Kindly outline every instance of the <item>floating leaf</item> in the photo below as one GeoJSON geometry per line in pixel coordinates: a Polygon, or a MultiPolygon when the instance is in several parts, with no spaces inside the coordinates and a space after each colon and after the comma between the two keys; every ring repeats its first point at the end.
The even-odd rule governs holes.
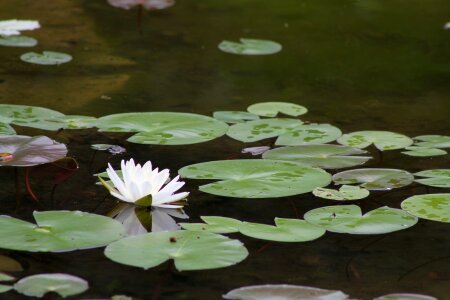
{"type": "Polygon", "coordinates": [[[37,136],[33,137],[18,135],[14,135],[10,136],[0,136],[0,153],[4,155],[9,154],[8,159],[0,159],[0,166],[18,166],[22,167],[27,166],[33,166],[53,162],[65,157],[67,153],[67,149],[65,145],[57,142],[45,136],[37,136]]]}
{"type": "Polygon", "coordinates": [[[245,55],[267,55],[274,54],[282,50],[282,46],[278,43],[273,41],[266,40],[250,39],[241,38],[239,43],[225,40],[220,43],[218,47],[221,51],[232,54],[245,55]]]}
{"type": "Polygon", "coordinates": [[[3,273],[0,272],[0,281],[14,281],[15,279],[15,278],[7,274],[3,273]]]}
{"type": "Polygon", "coordinates": [[[331,189],[321,188],[317,188],[313,190],[313,194],[318,197],[326,199],[343,201],[341,200],[357,200],[362,199],[368,197],[370,193],[368,190],[355,186],[343,185],[339,190],[339,191],[331,189]]]}
{"type": "Polygon", "coordinates": [[[359,169],[344,171],[333,175],[333,181],[337,184],[361,184],[361,187],[371,190],[389,190],[395,188],[399,188],[411,184],[414,180],[414,176],[410,173],[404,170],[375,168],[368,168],[364,169],[359,169]]]}
{"type": "MultiPolygon", "coordinates": [[[[98,151],[106,151],[112,147],[113,146],[115,145],[109,144],[92,144],[91,147],[91,149],[98,151]]],[[[100,176],[103,177],[107,177],[107,175],[105,176],[100,176]]],[[[104,174],[107,174],[105,171],[104,174]]],[[[99,174],[94,174],[97,175],[99,174]]]]}
{"type": "Polygon", "coordinates": [[[240,225],[239,230],[244,235],[259,239],[282,242],[304,242],[317,239],[327,232],[324,229],[308,223],[304,220],[293,219],[275,218],[275,222],[276,226],[256,223],[244,222],[240,225]]]}
{"type": "Polygon", "coordinates": [[[26,277],[20,280],[14,285],[14,289],[21,294],[32,297],[41,297],[50,292],[56,293],[62,297],[66,297],[82,293],[88,289],[88,282],[81,278],[72,275],[59,273],[53,273],[51,274],[39,274],[26,277]]]}
{"type": "Polygon", "coordinates": [[[0,284],[0,293],[8,292],[9,291],[13,289],[13,286],[6,285],[0,284]]]}
{"type": "Polygon", "coordinates": [[[284,102],[260,102],[262,103],[257,103],[249,106],[247,109],[250,113],[261,116],[268,117],[274,117],[281,113],[287,115],[296,117],[305,114],[308,110],[304,107],[300,105],[292,103],[284,102]]]}
{"type": "Polygon", "coordinates": [[[70,251],[78,249],[86,249],[100,247],[119,239],[125,235],[123,227],[119,222],[103,216],[76,211],[47,211],[43,212],[34,212],[33,215],[38,225],[7,216],[0,216],[0,247],[5,249],[20,250],[36,252],[53,252],[70,251]]]}
{"type": "Polygon", "coordinates": [[[109,245],[105,250],[105,254],[109,259],[122,264],[140,267],[146,269],[154,267],[170,259],[174,260],[175,266],[179,271],[211,269],[226,267],[236,264],[243,260],[247,257],[248,252],[239,240],[233,240],[221,235],[205,232],[199,232],[180,230],[182,231],[148,233],[148,234],[130,237],[120,240],[109,245]]]}
{"type": "Polygon", "coordinates": [[[354,155],[366,154],[368,152],[358,149],[345,146],[333,145],[305,145],[303,146],[286,147],[276,148],[268,151],[263,154],[263,158],[270,159],[292,161],[304,165],[329,169],[346,168],[362,164],[368,161],[372,157],[364,156],[349,156],[354,155]]]}
{"type": "Polygon", "coordinates": [[[216,216],[201,216],[201,219],[206,223],[180,223],[181,227],[187,230],[194,231],[205,231],[220,234],[232,233],[239,232],[239,228],[242,223],[241,221],[231,218],[216,216]]]}
{"type": "Polygon", "coordinates": [[[354,234],[382,234],[396,231],[406,229],[413,226],[417,223],[417,218],[402,210],[388,207],[381,207],[362,215],[360,207],[353,205],[340,205],[336,206],[330,206],[314,209],[307,212],[304,216],[305,220],[317,226],[323,227],[332,232],[354,234]]]}
{"type": "Polygon", "coordinates": [[[401,134],[387,131],[360,131],[347,134],[345,134],[337,140],[341,144],[352,147],[364,149],[372,144],[381,151],[389,150],[400,149],[407,147],[413,144],[413,140],[406,136],[401,134]]]}
{"type": "Polygon", "coordinates": [[[222,296],[224,299],[243,300],[319,300],[347,300],[349,296],[340,291],[328,290],[311,287],[295,285],[276,284],[269,284],[267,285],[259,285],[243,287],[233,290],[222,296]]]}
{"type": "Polygon", "coordinates": [[[420,141],[415,143],[415,145],[420,147],[437,148],[450,148],[450,136],[436,135],[424,135],[420,136],[414,137],[414,140],[418,141],[420,141]]]}
{"type": "Polygon", "coordinates": [[[0,135],[12,135],[16,134],[16,131],[8,124],[4,123],[0,123],[0,135]]]}
{"type": "Polygon", "coordinates": [[[139,132],[129,138],[128,141],[141,144],[157,144],[176,145],[200,143],[208,141],[224,135],[228,128],[228,124],[206,116],[196,114],[168,112],[147,112],[143,113],[129,113],[109,115],[98,119],[97,127],[102,131],[117,132],[139,132]]]}
{"type": "Polygon", "coordinates": [[[4,36],[19,35],[21,31],[30,30],[32,30],[40,28],[40,25],[38,21],[30,20],[18,20],[14,19],[12,20],[8,20],[0,21],[0,36],[4,36]]]}
{"type": "Polygon", "coordinates": [[[44,65],[58,65],[66,63],[71,61],[72,60],[72,56],[68,54],[64,53],[49,51],[43,51],[42,53],[30,52],[21,55],[20,59],[25,62],[33,64],[44,65]]]}
{"type": "Polygon", "coordinates": [[[419,172],[414,174],[415,176],[426,177],[428,177],[424,179],[416,179],[415,181],[428,186],[443,188],[450,188],[450,169],[434,169],[432,170],[428,170],[419,172]]]}
{"type": "Polygon", "coordinates": [[[53,118],[53,120],[58,121],[62,123],[61,128],[66,129],[83,129],[92,128],[96,126],[96,121],[98,120],[94,117],[89,116],[71,115],[65,115],[67,116],[62,116],[55,118],[53,118]]]}
{"type": "Polygon", "coordinates": [[[0,46],[17,47],[33,47],[37,45],[38,41],[35,39],[30,37],[24,36],[1,36],[0,34],[0,46]]]}
{"type": "Polygon", "coordinates": [[[396,294],[391,294],[378,297],[373,300],[438,300],[437,298],[429,296],[417,294],[401,293],[394,293],[396,294]]]}
{"type": "Polygon", "coordinates": [[[294,163],[271,160],[267,160],[243,159],[241,160],[230,160],[214,161],[190,165],[179,170],[179,174],[184,178],[199,179],[215,179],[220,181],[200,186],[201,191],[212,194],[222,196],[242,198],[259,198],[282,197],[311,192],[314,188],[326,186],[330,183],[330,175],[321,169],[306,167],[294,163]]]}
{"type": "Polygon", "coordinates": [[[409,156],[422,157],[427,157],[445,155],[448,153],[444,150],[436,148],[432,148],[413,146],[412,146],[404,148],[409,151],[405,151],[401,153],[409,156]]]}
{"type": "Polygon", "coordinates": [[[217,111],[213,113],[213,117],[218,120],[224,122],[233,124],[238,123],[243,123],[246,121],[256,120],[259,119],[259,116],[251,113],[239,111],[217,111]]]}
{"type": "Polygon", "coordinates": [[[441,222],[450,223],[450,194],[428,194],[424,195],[418,195],[410,197],[403,201],[401,204],[402,209],[413,215],[418,217],[424,219],[441,222]]]}
{"type": "Polygon", "coordinates": [[[342,135],[342,133],[340,129],[329,124],[303,124],[294,130],[280,136],[276,141],[276,145],[292,146],[303,145],[315,145],[328,143],[334,141],[342,135]]]}
{"type": "Polygon", "coordinates": [[[145,9],[150,10],[156,10],[165,9],[175,4],[175,0],[108,0],[108,3],[113,6],[116,7],[124,9],[129,9],[135,6],[142,5],[145,9]]]}
{"type": "Polygon", "coordinates": [[[56,111],[45,108],[32,106],[20,105],[4,104],[0,104],[0,123],[7,124],[11,124],[47,130],[57,130],[61,128],[61,122],[55,121],[58,117],[62,117],[65,115],[56,111]]]}

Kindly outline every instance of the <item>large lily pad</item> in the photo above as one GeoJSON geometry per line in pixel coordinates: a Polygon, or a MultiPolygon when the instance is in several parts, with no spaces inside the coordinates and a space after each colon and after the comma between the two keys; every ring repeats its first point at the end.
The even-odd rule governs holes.
{"type": "Polygon", "coordinates": [[[136,236],[126,238],[110,244],[105,250],[105,255],[110,259],[119,263],[148,269],[163,263],[168,260],[173,259],[176,267],[179,271],[211,269],[226,267],[236,264],[243,260],[248,256],[248,252],[240,241],[230,239],[224,236],[212,233],[180,230],[182,231],[162,232],[157,232],[136,236]]]}
{"type": "Polygon", "coordinates": [[[417,294],[403,293],[396,293],[394,294],[390,294],[374,298],[374,300],[438,300],[437,298],[430,296],[417,294]]]}
{"type": "Polygon", "coordinates": [[[406,136],[398,133],[386,131],[359,131],[351,133],[342,135],[338,140],[339,143],[347,146],[359,148],[363,149],[373,144],[381,151],[389,150],[400,149],[407,147],[413,144],[413,140],[406,136]]]}
{"type": "Polygon", "coordinates": [[[62,297],[66,297],[82,293],[88,289],[88,282],[81,278],[72,275],[59,273],[54,273],[50,274],[41,274],[29,276],[21,279],[14,286],[15,291],[30,297],[41,297],[50,292],[56,293],[62,297]]]}
{"type": "Polygon", "coordinates": [[[213,113],[213,117],[218,120],[228,123],[234,124],[239,123],[243,123],[247,121],[255,120],[260,119],[258,115],[247,112],[239,111],[217,111],[213,113]]]}
{"type": "Polygon", "coordinates": [[[277,284],[270,284],[266,285],[259,285],[243,287],[233,290],[222,296],[224,299],[243,300],[316,300],[343,300],[348,299],[349,296],[340,291],[322,289],[311,287],[295,285],[277,284]]]}
{"type": "Polygon", "coordinates": [[[53,118],[63,117],[65,114],[49,109],[40,107],[21,105],[4,104],[0,104],[0,123],[7,124],[11,124],[47,130],[56,130],[61,128],[60,122],[54,121],[53,118]]]}
{"type": "Polygon", "coordinates": [[[221,51],[232,54],[245,55],[265,55],[274,54],[282,50],[282,46],[278,43],[273,41],[266,40],[250,39],[241,38],[239,43],[225,40],[220,43],[218,47],[221,51]]]}
{"type": "Polygon", "coordinates": [[[361,154],[366,154],[366,151],[355,148],[345,146],[333,145],[303,145],[305,146],[283,147],[267,151],[263,154],[263,158],[270,159],[291,161],[299,163],[303,165],[328,169],[346,168],[363,164],[372,158],[368,156],[358,156],[361,154]]]}
{"type": "Polygon", "coordinates": [[[190,165],[179,170],[179,174],[184,178],[222,180],[220,181],[200,186],[200,190],[204,192],[216,195],[231,197],[246,198],[264,198],[288,196],[310,192],[313,188],[327,186],[330,182],[330,174],[321,169],[302,166],[294,163],[271,160],[242,159],[244,160],[230,160],[214,161],[190,165]]]}
{"type": "Polygon", "coordinates": [[[21,55],[20,58],[22,61],[33,64],[44,65],[58,65],[66,63],[71,61],[72,60],[72,56],[68,54],[64,53],[57,52],[51,51],[43,51],[42,53],[30,52],[21,55]]]}
{"type": "Polygon", "coordinates": [[[422,157],[426,157],[437,156],[446,155],[447,153],[446,151],[438,148],[419,147],[417,146],[412,146],[404,148],[406,149],[404,150],[408,150],[401,153],[409,156],[422,157]]]}
{"type": "Polygon", "coordinates": [[[414,176],[410,173],[404,170],[375,168],[367,168],[363,169],[359,169],[344,171],[333,175],[333,181],[338,184],[360,184],[364,188],[371,190],[389,190],[395,188],[399,188],[411,184],[414,180],[414,176]]]}
{"type": "Polygon", "coordinates": [[[157,144],[176,145],[200,143],[208,141],[224,135],[228,128],[228,124],[206,116],[196,114],[168,112],[146,112],[142,113],[127,113],[110,115],[98,119],[97,126],[101,131],[118,132],[139,132],[129,138],[128,141],[141,144],[157,144]]]}
{"type": "Polygon", "coordinates": [[[414,226],[417,222],[417,218],[402,210],[388,207],[382,207],[371,211],[363,215],[359,206],[353,205],[340,205],[336,206],[330,206],[314,209],[307,212],[304,216],[305,220],[313,224],[324,228],[332,232],[354,234],[382,234],[402,230],[414,226]]]}
{"type": "Polygon", "coordinates": [[[441,222],[450,223],[450,194],[427,194],[425,195],[418,195],[410,197],[402,202],[401,205],[402,209],[420,218],[435,221],[441,222]]]}
{"type": "Polygon", "coordinates": [[[367,189],[361,188],[357,186],[344,185],[338,190],[323,188],[317,188],[313,190],[313,194],[317,197],[323,198],[325,199],[342,201],[349,200],[359,200],[368,197],[370,193],[367,189]]]}
{"type": "Polygon", "coordinates": [[[7,216],[0,216],[0,247],[5,249],[20,250],[36,252],[57,252],[100,247],[119,239],[125,236],[123,226],[118,222],[110,218],[98,215],[77,211],[47,211],[43,212],[34,212],[33,215],[38,225],[7,216]]]}
{"type": "Polygon", "coordinates": [[[415,137],[414,136],[414,140],[419,141],[414,144],[420,147],[439,148],[450,148],[450,136],[436,135],[424,135],[415,137]]]}
{"type": "Polygon", "coordinates": [[[416,176],[425,177],[427,178],[420,179],[416,179],[415,181],[425,185],[442,188],[450,188],[450,169],[431,169],[433,170],[429,170],[418,172],[414,174],[416,176]]]}
{"type": "Polygon", "coordinates": [[[284,102],[260,102],[262,103],[257,103],[249,106],[247,109],[250,113],[265,117],[274,117],[281,113],[287,115],[296,117],[305,114],[308,110],[304,107],[300,105],[292,103],[284,102]]]}
{"type": "Polygon", "coordinates": [[[33,38],[25,36],[1,36],[0,34],[0,46],[17,47],[33,47],[37,45],[37,40],[33,38]]]}

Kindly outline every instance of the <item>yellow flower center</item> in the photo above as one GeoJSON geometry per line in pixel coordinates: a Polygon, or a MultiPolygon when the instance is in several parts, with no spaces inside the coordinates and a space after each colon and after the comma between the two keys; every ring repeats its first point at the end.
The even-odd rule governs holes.
{"type": "Polygon", "coordinates": [[[5,162],[9,161],[13,159],[13,154],[9,153],[0,153],[0,162],[5,162]]]}

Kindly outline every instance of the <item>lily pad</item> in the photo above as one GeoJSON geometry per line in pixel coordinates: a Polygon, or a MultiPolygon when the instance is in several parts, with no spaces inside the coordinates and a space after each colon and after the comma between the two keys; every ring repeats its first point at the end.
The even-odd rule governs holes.
{"type": "Polygon", "coordinates": [[[339,191],[331,189],[321,188],[317,188],[313,190],[313,194],[317,197],[326,199],[342,201],[347,200],[359,200],[368,197],[370,193],[367,189],[361,188],[357,186],[343,185],[339,190],[339,191]]]}
{"type": "Polygon", "coordinates": [[[305,145],[303,146],[286,147],[276,148],[268,151],[263,154],[263,158],[270,159],[292,161],[300,164],[314,167],[318,167],[326,169],[331,169],[346,168],[363,164],[372,158],[368,156],[350,156],[355,155],[366,154],[366,151],[345,146],[333,145],[305,145]]]}
{"type": "Polygon", "coordinates": [[[255,147],[249,147],[242,149],[241,153],[249,153],[254,156],[263,154],[264,153],[271,149],[269,146],[259,146],[255,147]]]}
{"type": "Polygon", "coordinates": [[[450,136],[436,135],[424,135],[420,136],[414,137],[414,140],[418,141],[420,141],[415,143],[415,145],[420,147],[437,148],[450,148],[450,136]]]}
{"type": "Polygon", "coordinates": [[[221,180],[220,181],[200,186],[201,191],[212,194],[222,196],[242,198],[262,198],[281,197],[295,195],[310,192],[315,188],[325,186],[330,183],[330,174],[321,169],[302,166],[294,163],[272,160],[241,159],[243,160],[230,160],[214,161],[190,165],[179,170],[179,174],[184,178],[221,180]]]}
{"type": "Polygon", "coordinates": [[[64,114],[56,111],[45,108],[33,106],[20,105],[4,104],[0,104],[0,123],[5,124],[11,124],[47,130],[57,130],[61,128],[60,122],[53,120],[59,117],[64,117],[64,114]]]}
{"type": "Polygon", "coordinates": [[[97,126],[101,131],[118,132],[139,132],[129,138],[128,141],[141,144],[154,144],[177,145],[200,143],[208,141],[224,135],[229,126],[225,123],[206,116],[196,114],[168,112],[145,112],[143,113],[127,113],[110,115],[98,119],[97,126]]]}
{"type": "Polygon", "coordinates": [[[0,123],[0,135],[12,135],[16,134],[16,131],[8,124],[4,123],[0,123]]]}
{"type": "Polygon", "coordinates": [[[378,297],[373,300],[438,300],[437,298],[425,295],[416,294],[404,293],[394,293],[396,294],[391,294],[378,297]]]}
{"type": "Polygon", "coordinates": [[[422,157],[426,157],[437,156],[446,155],[447,153],[446,151],[441,149],[436,148],[432,148],[413,146],[409,146],[411,147],[406,147],[405,150],[409,150],[401,153],[409,156],[422,157]]]}
{"type": "Polygon", "coordinates": [[[64,53],[49,51],[43,51],[43,53],[29,52],[21,55],[20,59],[25,62],[33,64],[44,65],[58,65],[66,63],[71,61],[72,60],[72,56],[68,54],[64,53]]]}
{"type": "Polygon", "coordinates": [[[269,284],[267,285],[259,285],[243,287],[233,290],[222,296],[224,299],[243,300],[320,300],[347,300],[349,296],[340,291],[322,289],[311,287],[295,285],[277,284],[269,284]]]}
{"type": "Polygon", "coordinates": [[[17,47],[33,47],[37,45],[38,41],[32,37],[24,36],[18,35],[20,36],[1,36],[0,34],[0,46],[17,47]]]}
{"type": "Polygon", "coordinates": [[[360,184],[360,186],[369,190],[389,190],[395,188],[399,188],[411,184],[414,180],[414,176],[410,173],[404,170],[375,168],[367,168],[363,169],[359,169],[344,171],[333,175],[333,181],[337,184],[360,184]]]}
{"type": "Polygon", "coordinates": [[[289,146],[308,145],[315,145],[328,143],[334,141],[342,135],[342,133],[340,129],[336,127],[329,124],[304,124],[299,126],[294,130],[287,133],[279,136],[275,143],[277,145],[289,146]]]}
{"type": "Polygon", "coordinates": [[[232,233],[239,232],[239,228],[242,223],[241,221],[231,218],[216,216],[201,216],[201,219],[206,223],[180,223],[181,227],[187,230],[194,231],[205,231],[220,234],[232,233]]]}
{"type": "Polygon", "coordinates": [[[232,54],[245,55],[267,55],[274,54],[282,50],[282,46],[278,43],[273,41],[265,40],[251,39],[241,38],[239,43],[225,40],[220,43],[218,47],[221,51],[232,54]]]}
{"type": "Polygon", "coordinates": [[[66,297],[79,294],[85,292],[88,288],[88,282],[81,278],[72,275],[59,273],[54,273],[50,274],[39,274],[26,277],[20,280],[14,285],[14,289],[21,294],[31,297],[41,297],[50,292],[56,293],[62,297],[66,297]]]}
{"type": "Polygon", "coordinates": [[[217,111],[213,113],[213,117],[218,120],[221,121],[228,123],[234,124],[239,123],[243,123],[246,121],[256,120],[260,118],[259,117],[258,115],[247,112],[239,111],[217,111]]]}
{"type": "Polygon", "coordinates": [[[162,232],[155,232],[137,236],[129,237],[110,244],[105,250],[105,254],[109,259],[122,264],[148,269],[161,264],[168,260],[173,259],[176,267],[179,271],[212,269],[226,267],[239,263],[248,256],[248,252],[240,241],[230,239],[224,236],[212,233],[180,230],[182,231],[162,232]]]}
{"type": "Polygon", "coordinates": [[[332,232],[354,234],[382,234],[402,230],[414,226],[417,222],[417,218],[402,210],[388,207],[382,207],[371,211],[363,215],[359,206],[353,205],[340,205],[336,206],[328,206],[315,209],[308,211],[304,216],[305,220],[313,224],[324,228],[332,232]]]}
{"type": "Polygon", "coordinates": [[[0,293],[4,293],[9,291],[13,289],[13,286],[6,285],[2,284],[0,284],[0,293]]]}
{"type": "Polygon", "coordinates": [[[119,239],[125,236],[123,226],[118,222],[110,218],[98,215],[77,211],[47,211],[43,212],[34,212],[33,215],[38,225],[7,216],[0,216],[0,247],[5,249],[20,250],[35,252],[59,252],[100,247],[119,239]]]}
{"type": "Polygon", "coordinates": [[[307,113],[307,108],[297,104],[285,102],[260,102],[262,103],[257,103],[249,106],[247,109],[250,113],[261,116],[266,117],[274,117],[281,113],[287,115],[296,117],[307,113]]]}
{"type": "Polygon", "coordinates": [[[21,31],[38,29],[40,26],[39,22],[34,20],[18,20],[14,19],[12,20],[8,20],[0,21],[0,36],[5,36],[20,35],[21,31]]]}
{"type": "Polygon", "coordinates": [[[418,195],[410,197],[403,201],[401,204],[402,209],[406,211],[411,214],[423,219],[426,219],[439,222],[450,223],[450,194],[427,194],[425,195],[418,195]]]}
{"type": "Polygon", "coordinates": [[[434,169],[432,170],[428,170],[419,172],[414,174],[415,176],[426,177],[428,178],[420,179],[416,179],[415,181],[428,186],[443,188],[450,188],[450,169],[434,169]]]}
{"type": "Polygon", "coordinates": [[[89,116],[71,115],[64,115],[66,116],[62,116],[54,118],[53,121],[57,122],[61,122],[62,124],[60,128],[65,129],[86,129],[95,127],[96,125],[97,118],[89,116]]]}
{"type": "Polygon", "coordinates": [[[362,149],[374,144],[376,148],[381,151],[398,149],[402,149],[409,146],[413,144],[413,140],[406,136],[405,135],[388,131],[360,131],[342,135],[337,141],[341,144],[352,147],[360,148],[362,149]]]}
{"type": "Polygon", "coordinates": [[[143,8],[147,10],[156,10],[165,9],[175,4],[175,0],[108,0],[108,3],[113,6],[116,7],[125,9],[129,9],[135,6],[142,5],[143,8]]]}

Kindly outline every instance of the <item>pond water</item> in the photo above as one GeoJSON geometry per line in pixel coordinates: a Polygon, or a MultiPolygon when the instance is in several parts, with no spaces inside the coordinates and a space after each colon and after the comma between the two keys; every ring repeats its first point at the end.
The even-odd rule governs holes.
{"type": "MultiPolygon", "coordinates": [[[[204,1],[182,0],[168,10],[145,12],[138,26],[138,10],[122,10],[108,5],[107,1],[60,0],[56,1],[1,0],[0,19],[37,19],[43,27],[28,34],[40,42],[32,51],[53,50],[72,54],[74,61],[57,67],[48,67],[23,63],[18,58],[28,49],[0,47],[0,103],[32,105],[50,108],[66,114],[100,116],[124,112],[159,111],[188,112],[209,115],[218,110],[245,110],[248,105],[263,101],[286,101],[301,104],[310,110],[301,118],[312,122],[331,123],[346,132],[362,130],[388,130],[409,135],[450,134],[450,31],[442,29],[450,17],[450,6],[447,0],[364,0],[300,0],[266,1],[250,0],[204,1]],[[284,46],[278,54],[264,56],[242,56],[223,53],[216,48],[222,40],[237,40],[242,37],[275,40],[284,46]]],[[[432,295],[440,299],[450,299],[450,226],[444,223],[422,220],[410,229],[383,235],[364,236],[330,233],[315,241],[303,243],[271,243],[239,235],[231,235],[244,243],[250,254],[246,260],[232,267],[204,271],[168,272],[168,263],[146,271],[118,264],[105,258],[102,249],[53,254],[1,250],[0,254],[14,257],[26,269],[17,276],[48,272],[64,272],[89,280],[90,288],[84,295],[72,299],[106,298],[116,294],[124,294],[143,299],[186,299],[218,299],[229,290],[248,285],[272,283],[284,283],[342,290],[354,298],[367,299],[393,292],[412,292],[432,295]]],[[[108,161],[116,165],[122,159],[131,157],[140,162],[151,160],[156,165],[174,171],[193,163],[231,158],[250,158],[240,153],[245,144],[225,137],[201,144],[170,146],[132,144],[125,141],[129,134],[105,134],[94,129],[54,132],[17,127],[18,134],[31,135],[45,134],[67,144],[70,156],[77,160],[80,167],[74,176],[56,189],[54,204],[49,200],[52,185],[36,173],[32,178],[33,188],[46,209],[67,209],[106,214],[115,204],[92,175],[104,170],[108,161]],[[89,145],[97,143],[120,144],[128,150],[125,155],[113,156],[99,151],[94,157],[89,145]]],[[[317,207],[335,204],[310,194],[273,199],[238,199],[215,196],[198,191],[199,181],[187,180],[186,190],[191,192],[186,210],[192,222],[197,222],[202,215],[226,216],[247,221],[272,224],[274,217],[293,218],[317,207]]],[[[420,158],[401,155],[399,151],[388,151],[365,166],[404,169],[412,172],[450,167],[448,155],[431,158],[420,158]]],[[[1,168],[0,213],[31,221],[32,211],[39,208],[22,192],[21,203],[17,211],[13,169],[1,168]]],[[[428,188],[417,183],[391,192],[374,192],[366,199],[356,202],[364,212],[386,205],[399,208],[400,202],[412,195],[428,193],[448,193],[449,189],[428,188]]],[[[24,297],[10,291],[4,299],[20,299],[24,297]]]]}

